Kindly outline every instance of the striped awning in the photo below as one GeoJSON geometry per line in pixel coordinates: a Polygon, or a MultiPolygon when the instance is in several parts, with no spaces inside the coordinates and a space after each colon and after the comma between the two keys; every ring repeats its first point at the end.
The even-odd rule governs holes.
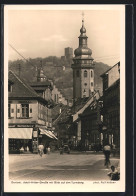
{"type": "Polygon", "coordinates": [[[33,128],[8,128],[8,138],[11,139],[32,139],[32,132],[33,128]]]}
{"type": "Polygon", "coordinates": [[[40,128],[40,134],[46,135],[47,136],[53,139],[57,139],[55,135],[50,131],[45,129],[40,128]]]}

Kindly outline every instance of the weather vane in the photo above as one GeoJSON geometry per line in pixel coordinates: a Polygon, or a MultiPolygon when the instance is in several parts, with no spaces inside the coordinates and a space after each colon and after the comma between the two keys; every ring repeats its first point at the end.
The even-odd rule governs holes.
{"type": "Polygon", "coordinates": [[[82,20],[84,20],[84,11],[82,11],[82,20]]]}

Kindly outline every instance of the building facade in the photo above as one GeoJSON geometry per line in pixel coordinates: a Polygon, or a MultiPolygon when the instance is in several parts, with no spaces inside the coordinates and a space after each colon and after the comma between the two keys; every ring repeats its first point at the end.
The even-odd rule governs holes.
{"type": "Polygon", "coordinates": [[[71,67],[72,67],[73,71],[73,98],[75,102],[78,98],[90,97],[90,96],[94,91],[94,66],[91,49],[89,49],[87,45],[87,41],[88,37],[86,35],[86,30],[84,26],[84,20],[82,20],[82,27],[80,30],[79,42],[79,46],[74,52],[75,56],[73,59],[73,63],[71,67]]]}
{"type": "MultiPolygon", "coordinates": [[[[30,152],[37,152],[38,148],[40,129],[45,129],[47,124],[51,126],[52,123],[51,110],[48,106],[48,102],[40,96],[27,84],[15,74],[11,71],[9,71],[8,90],[8,123],[9,129],[8,127],[9,147],[9,152],[16,152],[20,150],[20,148],[23,148],[25,152],[28,148],[30,152]]],[[[47,136],[47,134],[44,134],[43,138],[47,136]]]]}
{"type": "Polygon", "coordinates": [[[100,126],[102,122],[101,121],[101,109],[102,105],[100,99],[96,100],[94,100],[86,109],[80,116],[81,120],[81,145],[83,149],[90,150],[102,150],[103,140],[103,134],[100,132],[99,127],[100,126]]]}
{"type": "Polygon", "coordinates": [[[53,87],[51,95],[52,97],[53,102],[56,104],[60,104],[67,105],[68,103],[68,101],[56,86],[55,83],[54,85],[52,81],[52,87],[53,87]]]}
{"type": "Polygon", "coordinates": [[[119,62],[116,64],[108,70],[103,74],[101,75],[103,82],[103,127],[102,131],[104,136],[104,141],[108,141],[111,145],[114,143],[118,149],[120,146],[120,62],[119,62]]]}

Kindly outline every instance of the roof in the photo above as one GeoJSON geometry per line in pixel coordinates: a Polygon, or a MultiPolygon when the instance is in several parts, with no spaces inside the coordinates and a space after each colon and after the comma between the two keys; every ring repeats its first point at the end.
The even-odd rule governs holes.
{"type": "Polygon", "coordinates": [[[75,102],[71,109],[72,109],[72,113],[74,114],[82,108],[87,102],[90,98],[91,97],[85,97],[83,98],[78,98],[75,102]]]}
{"type": "Polygon", "coordinates": [[[105,91],[109,91],[113,89],[114,87],[120,83],[120,78],[117,80],[110,86],[106,89],[105,90],[105,91]]]}
{"type": "Polygon", "coordinates": [[[111,67],[106,71],[102,74],[99,76],[102,77],[107,73],[114,67],[119,64],[120,66],[120,60],[119,62],[115,64],[115,65],[111,67]]]}
{"type": "Polygon", "coordinates": [[[15,73],[10,70],[9,73],[8,78],[11,84],[12,81],[13,85],[13,89],[11,93],[10,91],[8,94],[9,98],[40,98],[40,97],[27,83],[18,77],[15,73]]]}
{"type": "Polygon", "coordinates": [[[82,114],[79,115],[81,116],[85,116],[90,115],[96,113],[97,110],[96,109],[97,105],[96,107],[97,103],[96,100],[94,101],[84,110],[82,114]]]}
{"type": "MultiPolygon", "coordinates": [[[[88,98],[86,102],[80,105],[80,102],[79,105],[80,108],[76,109],[75,107],[75,111],[73,115],[73,122],[77,120],[79,117],[79,115],[83,113],[84,111],[88,106],[89,105],[92,103],[93,103],[94,100],[98,100],[100,97],[99,91],[96,91],[92,96],[88,98]]],[[[74,110],[74,105],[73,108],[74,110]]]]}
{"type": "Polygon", "coordinates": [[[47,80],[46,81],[40,82],[33,82],[28,84],[31,86],[40,86],[41,87],[46,86],[47,87],[51,85],[51,82],[47,80]]]}

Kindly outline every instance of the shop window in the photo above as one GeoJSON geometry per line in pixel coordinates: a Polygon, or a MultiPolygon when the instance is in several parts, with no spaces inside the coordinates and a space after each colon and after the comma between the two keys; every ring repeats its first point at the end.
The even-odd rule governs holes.
{"type": "Polygon", "coordinates": [[[84,73],[84,77],[87,77],[87,71],[85,69],[84,73]]]}

